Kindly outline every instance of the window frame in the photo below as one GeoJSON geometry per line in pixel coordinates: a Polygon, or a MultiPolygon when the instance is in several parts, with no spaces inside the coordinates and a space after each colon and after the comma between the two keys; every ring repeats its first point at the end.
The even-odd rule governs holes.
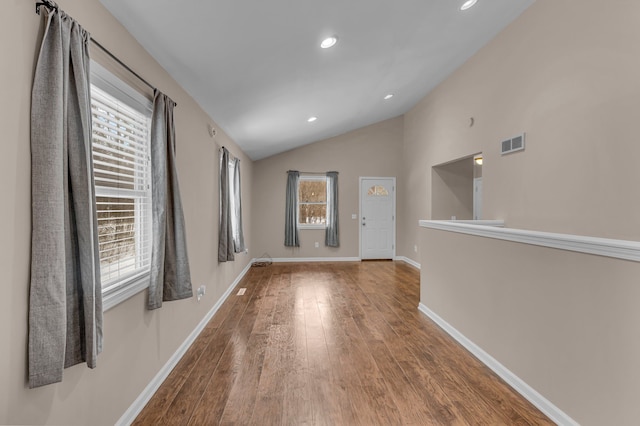
{"type": "MultiPolygon", "coordinates": [[[[151,119],[153,104],[151,98],[144,95],[99,64],[92,60],[90,66],[90,85],[96,87],[123,104],[145,115],[148,119],[148,130],[150,139],[151,119]]],[[[106,311],[149,287],[150,281],[150,268],[145,269],[125,276],[102,289],[103,305],[103,311],[106,311]]],[[[94,186],[95,196],[110,196],[106,190],[94,186]]],[[[149,236],[149,250],[151,250],[153,237],[152,232],[149,236]]],[[[136,222],[135,227],[139,229],[140,224],[136,222]]],[[[148,188],[149,196],[152,188],[148,188]]]]}
{"type": "Polygon", "coordinates": [[[329,218],[327,212],[329,205],[328,195],[329,187],[327,176],[307,175],[300,175],[298,181],[296,189],[296,216],[298,229],[326,229],[329,224],[329,218]],[[326,199],[324,203],[312,202],[300,202],[300,184],[304,181],[322,181],[325,183],[326,199]],[[326,206],[325,211],[325,224],[316,224],[300,223],[300,204],[324,205],[326,206]]]}

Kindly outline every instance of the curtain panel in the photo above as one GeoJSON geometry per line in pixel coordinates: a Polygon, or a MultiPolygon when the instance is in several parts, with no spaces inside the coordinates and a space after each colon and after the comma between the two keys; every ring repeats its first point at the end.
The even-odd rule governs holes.
{"type": "Polygon", "coordinates": [[[178,181],[175,150],[175,130],[173,112],[175,103],[168,97],[155,89],[151,127],[151,161],[152,183],[152,232],[153,238],[151,260],[151,276],[149,288],[148,309],[160,308],[163,301],[170,301],[188,298],[193,295],[187,251],[186,234],[178,181]]]}
{"type": "Polygon", "coordinates": [[[226,148],[222,148],[220,156],[219,197],[220,214],[219,215],[219,234],[218,257],[218,262],[235,261],[233,246],[233,236],[231,226],[231,208],[229,200],[230,199],[229,164],[229,153],[226,148]]]}
{"type": "Polygon", "coordinates": [[[327,226],[325,232],[325,245],[329,247],[339,247],[339,225],[338,202],[338,172],[332,171],[326,173],[327,179],[327,226]]]}
{"type": "Polygon", "coordinates": [[[298,229],[297,195],[299,176],[299,171],[287,171],[287,178],[286,194],[285,207],[285,236],[284,245],[288,247],[300,247],[298,229]]]}
{"type": "Polygon", "coordinates": [[[240,159],[236,158],[232,159],[234,173],[232,197],[231,200],[233,205],[232,208],[233,214],[232,219],[232,225],[234,248],[235,253],[239,253],[246,250],[243,233],[242,215],[241,192],[240,159]]]}
{"type": "Polygon", "coordinates": [[[45,29],[36,66],[32,91],[31,122],[32,228],[31,263],[31,279],[29,305],[29,330],[28,345],[29,387],[33,388],[62,381],[63,369],[85,361],[89,368],[96,368],[97,357],[102,349],[102,292],[100,278],[97,221],[92,162],[89,63],[89,33],[62,11],[46,11],[45,29]]]}
{"type": "Polygon", "coordinates": [[[220,200],[219,235],[218,258],[219,262],[233,261],[235,258],[235,253],[239,253],[245,250],[242,220],[241,193],[240,160],[232,156],[227,149],[223,147],[220,152],[220,174],[219,178],[220,186],[220,200]]]}

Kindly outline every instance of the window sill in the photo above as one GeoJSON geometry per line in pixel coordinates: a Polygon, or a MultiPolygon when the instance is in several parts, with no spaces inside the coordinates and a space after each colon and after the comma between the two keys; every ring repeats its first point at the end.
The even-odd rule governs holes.
{"type": "Polygon", "coordinates": [[[322,230],[327,228],[327,226],[322,224],[318,225],[308,224],[299,224],[298,227],[298,229],[318,229],[322,230]]]}
{"type": "Polygon", "coordinates": [[[103,313],[149,287],[150,279],[150,273],[148,272],[133,278],[129,281],[115,288],[103,292],[103,313]]]}

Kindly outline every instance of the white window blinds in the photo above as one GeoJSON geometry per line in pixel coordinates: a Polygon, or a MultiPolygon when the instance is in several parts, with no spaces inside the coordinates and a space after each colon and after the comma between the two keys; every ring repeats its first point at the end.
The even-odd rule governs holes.
{"type": "Polygon", "coordinates": [[[149,269],[151,249],[151,189],[149,139],[150,119],[148,115],[129,106],[92,84],[91,90],[92,130],[92,146],[97,207],[100,262],[103,291],[146,273],[149,269]]]}

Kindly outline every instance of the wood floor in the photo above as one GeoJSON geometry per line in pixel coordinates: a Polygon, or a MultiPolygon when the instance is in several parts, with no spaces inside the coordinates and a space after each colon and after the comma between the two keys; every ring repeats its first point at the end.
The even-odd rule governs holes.
{"type": "Polygon", "coordinates": [[[337,262],[333,263],[279,264],[252,268],[238,287],[246,287],[245,296],[230,296],[138,417],[135,425],[423,425],[475,425],[554,424],[416,309],[419,299],[419,271],[401,262],[337,262]]]}

